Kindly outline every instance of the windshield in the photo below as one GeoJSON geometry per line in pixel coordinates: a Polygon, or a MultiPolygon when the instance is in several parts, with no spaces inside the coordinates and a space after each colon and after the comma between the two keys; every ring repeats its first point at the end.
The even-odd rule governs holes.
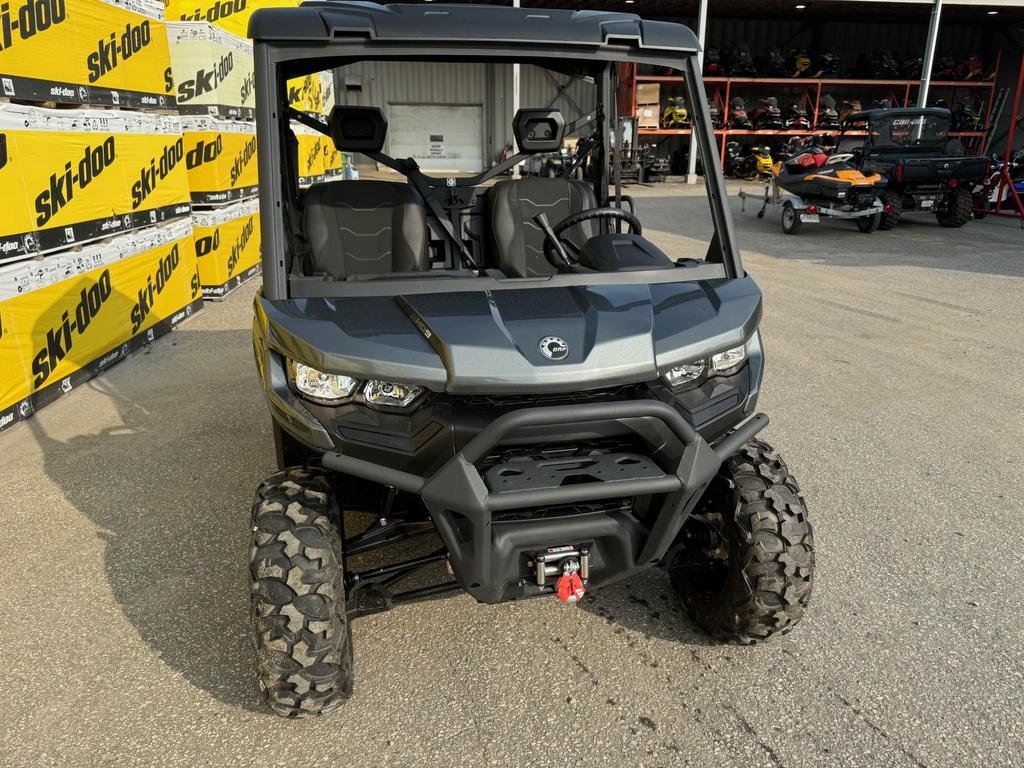
{"type": "Polygon", "coordinates": [[[907,115],[903,116],[888,116],[871,120],[869,129],[872,143],[877,149],[902,149],[926,146],[944,146],[948,137],[948,119],[940,116],[928,115],[907,115]]]}
{"type": "Polygon", "coordinates": [[[289,295],[297,297],[460,290],[470,289],[474,279],[483,291],[543,280],[552,285],[664,282],[725,277],[738,273],[719,233],[729,212],[711,207],[703,178],[696,184],[684,184],[690,141],[698,147],[697,172],[718,167],[702,98],[689,93],[683,69],[639,68],[604,61],[563,61],[548,67],[534,61],[363,60],[286,80],[290,107],[282,110],[280,163],[261,157],[261,187],[283,180],[281,225],[289,295]],[[701,146],[711,157],[705,165],[701,146]]]}

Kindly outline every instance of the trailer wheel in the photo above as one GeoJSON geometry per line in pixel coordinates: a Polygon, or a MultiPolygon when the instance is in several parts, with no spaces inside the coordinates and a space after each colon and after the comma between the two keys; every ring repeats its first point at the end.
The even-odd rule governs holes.
{"type": "Polygon", "coordinates": [[[332,713],[350,697],[353,681],[353,659],[351,634],[346,613],[340,536],[331,518],[338,513],[329,482],[323,474],[303,468],[289,468],[270,477],[258,488],[252,509],[252,546],[249,565],[251,581],[251,635],[256,651],[257,680],[264,699],[277,714],[289,717],[304,717],[332,713]]]}
{"type": "Polygon", "coordinates": [[[952,192],[948,200],[947,210],[936,213],[936,217],[940,225],[944,227],[957,228],[961,227],[972,219],[973,198],[967,190],[958,188],[952,192]]]}
{"type": "Polygon", "coordinates": [[[879,229],[882,216],[882,213],[878,213],[870,216],[864,216],[857,218],[857,225],[860,232],[865,233],[872,233],[877,229],[879,229]]]}
{"type": "Polygon", "coordinates": [[[975,199],[973,214],[973,218],[977,220],[984,219],[988,214],[988,212],[991,208],[991,204],[987,196],[981,195],[975,199]]]}
{"type": "Polygon", "coordinates": [[[900,195],[892,193],[888,193],[881,196],[881,201],[885,207],[881,214],[878,229],[883,231],[893,229],[898,223],[902,214],[902,199],[900,195]]]}
{"type": "Polygon", "coordinates": [[[788,632],[801,620],[811,598],[815,561],[813,533],[797,483],[782,460],[767,443],[754,439],[723,464],[720,472],[680,534],[666,566],[672,583],[695,622],[716,640],[748,646],[788,632]]]}
{"type": "Polygon", "coordinates": [[[782,215],[781,219],[783,232],[789,235],[795,234],[799,231],[801,223],[799,214],[791,202],[787,201],[783,205],[782,215]]]}

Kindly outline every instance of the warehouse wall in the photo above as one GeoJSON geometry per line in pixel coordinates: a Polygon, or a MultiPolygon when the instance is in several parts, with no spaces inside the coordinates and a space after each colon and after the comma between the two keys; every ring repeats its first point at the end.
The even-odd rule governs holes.
{"type": "MultiPolygon", "coordinates": [[[[839,55],[844,67],[852,66],[859,54],[880,50],[894,50],[898,54],[909,49],[924,54],[927,30],[927,17],[920,23],[830,23],[787,20],[709,19],[707,38],[709,46],[721,47],[734,46],[742,42],[748,43],[755,54],[774,45],[786,51],[790,48],[803,48],[810,51],[820,48],[828,48],[839,55]]],[[[971,50],[982,50],[986,42],[984,28],[962,25],[945,25],[940,29],[939,52],[949,50],[959,54],[971,50]]]]}
{"type": "MultiPolygon", "coordinates": [[[[512,66],[508,64],[469,64],[402,62],[360,62],[337,70],[335,83],[340,104],[381,106],[387,115],[390,103],[459,104],[481,104],[484,109],[484,129],[481,138],[486,162],[495,162],[505,144],[512,141],[512,66]]],[[[572,81],[567,76],[555,74],[553,80],[541,68],[525,65],[521,67],[520,107],[550,107],[561,109],[567,122],[596,108],[596,93],[594,85],[579,79],[572,81]],[[569,82],[565,93],[559,93],[559,84],[569,82]]]]}

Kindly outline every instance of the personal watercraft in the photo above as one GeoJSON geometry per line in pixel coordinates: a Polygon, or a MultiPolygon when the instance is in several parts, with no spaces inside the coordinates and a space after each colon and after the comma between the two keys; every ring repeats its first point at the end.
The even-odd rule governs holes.
{"type": "Polygon", "coordinates": [[[773,166],[773,174],[776,184],[784,190],[805,200],[828,206],[851,206],[855,209],[873,207],[879,192],[888,184],[886,178],[876,173],[865,175],[846,159],[844,155],[829,155],[820,145],[815,145],[786,160],[778,162],[773,166]]]}

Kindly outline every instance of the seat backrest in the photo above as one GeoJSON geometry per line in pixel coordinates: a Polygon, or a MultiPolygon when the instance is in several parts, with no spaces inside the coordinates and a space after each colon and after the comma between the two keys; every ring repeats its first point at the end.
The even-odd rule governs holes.
{"type": "MultiPolygon", "coordinates": [[[[553,227],[568,216],[597,206],[592,188],[584,182],[572,179],[528,177],[516,180],[501,180],[489,189],[486,196],[487,222],[489,245],[488,263],[510,277],[544,276],[554,274],[556,270],[544,256],[545,235],[533,218],[543,212],[553,227]]],[[[585,222],[566,231],[563,235],[580,246],[595,233],[592,222],[585,222]]]]}
{"type": "Polygon", "coordinates": [[[406,183],[376,180],[345,180],[314,184],[305,192],[304,228],[310,246],[314,272],[342,278],[354,275],[369,275],[411,271],[425,271],[431,267],[428,252],[428,232],[424,207],[413,189],[406,183]]]}

